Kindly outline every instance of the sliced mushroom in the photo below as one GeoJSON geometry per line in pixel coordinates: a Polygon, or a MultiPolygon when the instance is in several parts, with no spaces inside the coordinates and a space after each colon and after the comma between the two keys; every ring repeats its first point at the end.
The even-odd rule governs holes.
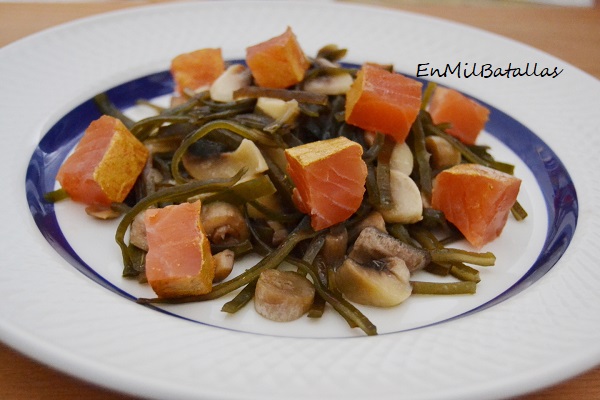
{"type": "Polygon", "coordinates": [[[273,230],[272,240],[271,241],[273,246],[277,246],[283,242],[287,237],[289,233],[286,227],[280,222],[271,220],[267,220],[266,222],[269,227],[273,230]]]}
{"type": "Polygon", "coordinates": [[[214,275],[213,282],[219,282],[225,279],[229,276],[232,271],[235,259],[235,254],[231,249],[226,249],[212,256],[215,263],[215,271],[214,275]]]}
{"type": "Polygon", "coordinates": [[[348,232],[344,225],[338,225],[330,229],[329,233],[326,234],[321,252],[322,252],[325,263],[331,268],[335,268],[341,264],[345,258],[348,245],[348,232]]]}
{"type": "Polygon", "coordinates": [[[281,123],[290,123],[297,117],[300,112],[298,101],[294,100],[285,101],[280,99],[265,97],[259,97],[256,104],[256,110],[268,116],[281,123]]]}
{"type": "Polygon", "coordinates": [[[390,170],[390,182],[392,198],[392,203],[391,207],[378,209],[387,223],[399,223],[408,224],[420,221],[423,217],[423,202],[419,188],[410,176],[396,170],[390,170]]]}
{"type": "Polygon", "coordinates": [[[250,85],[252,76],[249,69],[240,64],[235,64],[228,67],[212,84],[210,88],[210,95],[213,100],[221,102],[230,102],[234,100],[233,96],[233,92],[243,87],[250,85]]]}
{"type": "Polygon", "coordinates": [[[118,210],[113,209],[109,206],[94,205],[90,205],[85,208],[85,212],[89,215],[95,218],[103,220],[109,220],[118,218],[122,213],[118,210]]]}
{"type": "Polygon", "coordinates": [[[349,89],[353,82],[352,76],[346,72],[337,73],[329,74],[309,79],[303,85],[304,90],[314,93],[329,95],[338,95],[345,94],[349,89]]]}
{"type": "Polygon", "coordinates": [[[409,269],[403,260],[397,257],[390,257],[372,261],[364,265],[348,257],[335,273],[335,280],[336,286],[348,300],[361,304],[380,307],[390,307],[400,304],[410,296],[412,292],[409,269]]]}
{"type": "Polygon", "coordinates": [[[265,160],[257,146],[251,140],[243,139],[238,147],[235,151],[223,153],[217,156],[205,158],[192,155],[188,153],[183,157],[183,164],[190,175],[196,179],[201,180],[220,178],[228,178],[234,175],[242,168],[247,168],[247,172],[242,179],[242,181],[269,170],[265,160]]]}
{"type": "Polygon", "coordinates": [[[414,158],[412,152],[406,142],[398,143],[395,144],[390,157],[390,170],[395,170],[409,176],[412,172],[414,164],[414,158]]]}
{"type": "Polygon", "coordinates": [[[201,223],[211,243],[216,244],[233,244],[245,241],[249,236],[249,231],[241,211],[235,206],[229,203],[223,202],[214,202],[202,205],[201,218],[201,223]]]}
{"type": "Polygon", "coordinates": [[[453,146],[445,139],[438,136],[428,136],[425,141],[427,151],[431,154],[431,164],[434,169],[444,169],[459,164],[461,161],[461,152],[453,146]]]}
{"type": "Polygon", "coordinates": [[[144,219],[144,212],[140,212],[134,219],[131,225],[129,235],[129,243],[143,250],[148,251],[148,245],[146,237],[146,229],[144,219]]]}
{"type": "Polygon", "coordinates": [[[291,321],[299,318],[309,310],[312,304],[315,293],[315,289],[313,285],[307,278],[293,271],[283,271],[270,269],[262,272],[257,282],[255,292],[254,305],[257,312],[264,317],[271,320],[281,322],[291,321]]]}
{"type": "Polygon", "coordinates": [[[390,257],[396,257],[405,261],[407,267],[411,273],[424,267],[431,261],[431,256],[426,250],[412,246],[394,238],[394,237],[373,227],[366,227],[360,234],[356,240],[348,256],[360,264],[368,264],[373,260],[377,260],[390,257]]]}

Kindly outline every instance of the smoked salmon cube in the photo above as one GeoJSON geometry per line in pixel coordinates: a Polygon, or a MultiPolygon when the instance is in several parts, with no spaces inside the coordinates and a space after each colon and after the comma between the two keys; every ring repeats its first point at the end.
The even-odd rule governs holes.
{"type": "Polygon", "coordinates": [[[119,119],[104,115],[90,124],[74,151],[66,160],[58,171],[57,178],[63,189],[68,193],[72,200],[90,205],[109,205],[113,202],[122,202],[126,197],[132,188],[145,165],[148,157],[148,150],[125,126],[119,119]]]}
{"type": "Polygon", "coordinates": [[[146,210],[144,216],[148,249],[145,268],[147,279],[152,288],[159,297],[177,297],[204,294],[211,291],[215,270],[215,264],[210,249],[210,244],[201,224],[201,201],[192,202],[146,210]]]}
{"type": "Polygon", "coordinates": [[[452,124],[446,131],[451,135],[457,138],[467,145],[474,145],[479,134],[483,129],[489,118],[489,109],[459,92],[455,90],[438,86],[435,90],[430,101],[429,108],[429,112],[435,124],[448,123],[452,124]]]}
{"type": "Polygon", "coordinates": [[[324,229],[346,220],[357,211],[363,199],[367,172],[366,164],[362,159],[363,150],[361,145],[344,137],[313,142],[286,149],[285,155],[288,162],[287,171],[295,186],[293,193],[293,199],[298,210],[311,216],[311,226],[316,230],[324,229]]]}
{"type": "Polygon", "coordinates": [[[185,89],[195,91],[208,90],[210,86],[225,70],[225,63],[222,56],[222,52],[220,48],[205,48],[176,56],[171,62],[171,73],[175,82],[176,89],[181,95],[185,89]]]}
{"type": "Polygon", "coordinates": [[[420,110],[422,93],[422,84],[418,81],[384,69],[378,66],[370,64],[364,64],[358,73],[355,81],[346,95],[345,120],[348,124],[354,125],[365,130],[379,132],[389,135],[400,143],[404,142],[409,133],[410,129],[420,110]]]}
{"type": "Polygon", "coordinates": [[[310,64],[291,29],[288,27],[284,33],[261,43],[251,46],[246,49],[246,62],[252,73],[256,84],[261,87],[278,88],[285,88],[298,83],[303,80],[305,72],[309,69],[310,64]]]}
{"type": "Polygon", "coordinates": [[[516,201],[520,188],[521,180],[513,176],[488,167],[475,164],[460,164],[443,171],[438,174],[434,182],[432,196],[432,207],[443,212],[447,220],[453,224],[475,248],[480,248],[500,235],[507,221],[510,210],[516,201]]]}

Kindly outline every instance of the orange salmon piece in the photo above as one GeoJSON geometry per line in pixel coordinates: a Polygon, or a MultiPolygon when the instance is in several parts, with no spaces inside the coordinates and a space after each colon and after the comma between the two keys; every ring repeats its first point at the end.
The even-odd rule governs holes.
{"type": "Polygon", "coordinates": [[[66,160],[60,168],[56,178],[64,190],[68,193],[72,200],[90,205],[109,205],[113,202],[122,202],[131,190],[137,178],[143,169],[148,157],[148,150],[118,119],[105,115],[94,121],[89,125],[74,151],[66,160]]]}
{"type": "Polygon", "coordinates": [[[489,118],[489,109],[455,90],[442,87],[437,87],[434,92],[430,101],[429,110],[432,119],[435,124],[446,123],[450,123],[451,127],[447,129],[448,133],[457,138],[467,145],[474,145],[479,134],[483,129],[489,118]]]}
{"type": "Polygon", "coordinates": [[[176,297],[203,294],[210,292],[215,271],[215,266],[208,239],[201,224],[201,202],[197,201],[193,203],[184,203],[165,207],[145,210],[144,218],[148,245],[148,252],[146,256],[146,274],[148,281],[152,288],[159,297],[176,297]]]}
{"type": "Polygon", "coordinates": [[[399,143],[404,142],[409,133],[410,129],[420,110],[422,93],[421,92],[422,86],[420,82],[397,73],[390,72],[380,67],[366,63],[358,73],[354,82],[346,95],[345,118],[346,122],[368,131],[380,132],[391,136],[399,143]]]}
{"type": "Polygon", "coordinates": [[[212,83],[225,71],[225,63],[222,56],[222,52],[220,48],[205,48],[176,56],[171,62],[171,66],[170,70],[176,85],[176,91],[182,94],[186,88],[195,91],[209,88],[212,83]]]}
{"type": "Polygon", "coordinates": [[[473,246],[478,249],[498,237],[501,233],[506,223],[510,210],[517,198],[521,183],[520,179],[508,174],[483,166],[475,164],[460,164],[443,171],[438,174],[434,182],[432,196],[432,207],[443,212],[447,220],[456,226],[469,242],[473,246]]]}
{"type": "Polygon", "coordinates": [[[246,49],[246,62],[251,71],[257,85],[262,87],[277,88],[285,88],[298,83],[304,78],[304,75],[310,65],[292,30],[288,27],[284,33],[261,43],[251,46],[246,49]]]}
{"type": "Polygon", "coordinates": [[[293,196],[294,203],[300,211],[311,216],[311,226],[317,231],[334,225],[347,219],[358,210],[363,198],[367,173],[367,167],[361,156],[363,152],[362,148],[359,144],[344,137],[336,138],[309,143],[284,150],[288,162],[287,171],[295,185],[293,196]]]}

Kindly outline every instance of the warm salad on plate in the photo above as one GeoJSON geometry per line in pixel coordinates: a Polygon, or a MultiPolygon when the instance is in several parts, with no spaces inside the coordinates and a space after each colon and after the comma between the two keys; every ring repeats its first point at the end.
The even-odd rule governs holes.
{"type": "Polygon", "coordinates": [[[213,300],[235,292],[221,309],[232,314],[251,302],[259,314],[274,321],[290,321],[306,315],[317,319],[330,308],[367,334],[376,334],[376,327],[354,305],[396,307],[414,294],[474,294],[480,276],[475,266],[494,266],[496,256],[481,249],[500,235],[510,215],[521,220],[527,215],[517,201],[521,180],[513,175],[513,166],[496,160],[477,140],[489,117],[489,109],[454,89],[420,81],[394,71],[393,66],[368,63],[358,66],[341,62],[347,51],[334,45],[323,46],[314,57],[306,55],[290,27],[280,35],[247,48],[244,62],[226,62],[220,48],[206,48],[175,56],[170,65],[175,90],[167,108],[142,99],[140,105],[151,109],[155,115],[134,121],[115,108],[104,93],[94,99],[104,115],[90,124],[74,151],[65,161],[56,176],[60,188],[46,195],[49,202],[67,198],[87,205],[87,214],[100,219],[121,218],[115,237],[123,258],[123,276],[150,285],[157,297],[138,300],[142,303],[177,303],[213,300]],[[235,262],[251,252],[264,256],[255,266],[239,272],[235,262]],[[416,270],[453,278],[452,282],[428,282],[411,279],[416,270]],[[464,239],[470,246],[469,251],[451,244],[464,239]]]}

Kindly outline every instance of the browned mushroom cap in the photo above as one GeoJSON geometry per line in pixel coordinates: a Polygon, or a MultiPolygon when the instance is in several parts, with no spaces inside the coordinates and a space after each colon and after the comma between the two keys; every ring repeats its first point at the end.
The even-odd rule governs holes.
{"type": "Polygon", "coordinates": [[[425,250],[412,246],[394,238],[390,235],[379,230],[373,227],[367,227],[361,231],[350,252],[349,257],[361,264],[367,264],[373,260],[377,260],[389,257],[397,257],[405,261],[410,273],[423,268],[432,260],[430,254],[425,250]]]}
{"type": "Polygon", "coordinates": [[[201,222],[207,236],[212,243],[217,244],[233,244],[245,241],[249,236],[249,231],[242,213],[237,207],[229,203],[223,202],[216,202],[203,205],[201,215],[201,222]]]}

